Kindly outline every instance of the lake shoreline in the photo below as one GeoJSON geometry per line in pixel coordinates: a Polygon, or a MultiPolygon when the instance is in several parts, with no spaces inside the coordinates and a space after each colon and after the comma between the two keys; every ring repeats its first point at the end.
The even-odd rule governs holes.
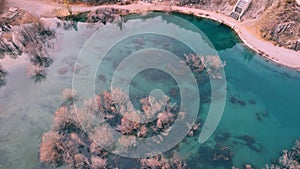
{"type": "MultiPolygon", "coordinates": [[[[129,11],[129,14],[140,13],[145,13],[154,11],[169,12],[178,12],[184,14],[194,15],[196,17],[205,18],[210,19],[225,25],[229,26],[238,36],[245,45],[266,59],[282,66],[294,69],[297,71],[300,71],[300,52],[285,48],[273,45],[272,43],[264,40],[249,32],[244,24],[230,17],[220,13],[209,11],[188,7],[184,7],[172,5],[166,6],[167,5],[154,4],[139,2],[139,3],[127,5],[107,5],[93,6],[71,5],[73,13],[77,13],[91,11],[102,8],[111,8],[127,10],[129,11]]],[[[48,5],[47,8],[41,8],[37,11],[32,11],[34,16],[41,17],[53,17],[53,10],[56,9],[63,10],[67,10],[63,4],[49,3],[39,1],[27,0],[28,6],[24,6],[24,3],[21,3],[16,0],[12,0],[9,5],[20,8],[24,10],[31,11],[26,8],[29,8],[33,5],[39,6],[48,5]]],[[[65,16],[67,14],[64,12],[65,16]]]]}

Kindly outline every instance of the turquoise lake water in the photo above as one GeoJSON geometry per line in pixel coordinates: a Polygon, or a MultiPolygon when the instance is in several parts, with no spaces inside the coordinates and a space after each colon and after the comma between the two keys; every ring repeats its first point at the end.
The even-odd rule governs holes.
{"type": "MultiPolygon", "coordinates": [[[[198,144],[199,131],[192,137],[187,137],[174,149],[188,164],[190,168],[230,168],[234,166],[241,168],[248,163],[256,168],[260,168],[278,158],[282,150],[291,148],[296,139],[300,139],[299,131],[300,127],[299,119],[300,115],[300,73],[296,71],[271,63],[244,46],[233,31],[226,26],[206,19],[200,19],[192,16],[179,14],[173,14],[185,21],[176,24],[177,19],[168,18],[165,14],[156,13],[149,16],[142,16],[132,15],[125,18],[124,27],[120,30],[120,23],[101,25],[78,24],[78,31],[57,29],[60,39],[56,42],[58,46],[51,55],[55,61],[47,71],[47,78],[39,83],[34,83],[27,74],[28,68],[28,59],[17,59],[12,66],[4,66],[9,74],[7,81],[7,85],[0,89],[0,165],[4,168],[46,168],[38,162],[38,150],[42,133],[50,130],[54,111],[62,104],[61,91],[65,88],[87,89],[78,91],[80,97],[87,98],[93,96],[89,89],[96,93],[109,89],[111,80],[115,69],[128,55],[140,50],[152,48],[170,51],[183,59],[184,54],[193,53],[195,49],[175,38],[182,37],[175,32],[185,31],[191,36],[196,33],[190,25],[183,24],[187,21],[201,30],[203,40],[199,46],[204,55],[209,54],[213,55],[218,54],[222,60],[227,62],[224,71],[226,76],[227,90],[225,109],[219,125],[211,137],[203,144],[198,144]],[[137,34],[133,36],[125,36],[124,34],[136,31],[140,28],[159,30],[161,24],[166,25],[166,32],[175,33],[172,37],[157,35],[151,33],[137,34]],[[213,160],[213,154],[231,154],[230,160],[213,160]],[[77,84],[72,83],[73,69],[76,62],[78,70],[76,74],[78,79],[77,84]],[[122,33],[124,37],[114,42],[122,33]],[[210,46],[213,50],[206,50],[210,46]]],[[[159,88],[179,105],[181,100],[179,89],[173,77],[156,69],[148,69],[137,74],[130,83],[130,97],[133,101],[137,98],[147,97],[152,90],[159,88]]],[[[199,120],[203,125],[210,105],[209,99],[211,90],[209,79],[202,74],[197,80],[201,98],[199,120]]],[[[120,76],[126,80],[127,72],[121,72],[120,76]]],[[[191,39],[191,44],[200,43],[191,39]]],[[[169,66],[165,62],[161,65],[169,66]]],[[[190,107],[194,104],[191,100],[190,107]]]]}
{"type": "Polygon", "coordinates": [[[300,102],[299,73],[279,66],[272,63],[269,63],[260,56],[254,53],[244,46],[228,28],[223,26],[217,26],[218,24],[211,21],[197,19],[191,16],[182,16],[199,27],[215,45],[221,58],[227,62],[225,69],[228,93],[226,106],[221,123],[218,128],[218,132],[227,132],[232,136],[227,140],[226,144],[233,148],[234,152],[234,156],[233,163],[238,167],[248,162],[259,168],[271,159],[276,160],[276,154],[279,155],[282,149],[287,149],[293,144],[295,139],[299,139],[299,128],[300,126],[298,121],[300,110],[298,106],[300,102]],[[254,137],[257,143],[261,145],[262,151],[258,152],[252,149],[251,146],[246,146],[235,138],[245,134],[254,137]],[[239,105],[234,104],[229,100],[233,96],[237,96],[246,103],[239,105]],[[256,104],[251,103],[252,99],[256,104]]]}

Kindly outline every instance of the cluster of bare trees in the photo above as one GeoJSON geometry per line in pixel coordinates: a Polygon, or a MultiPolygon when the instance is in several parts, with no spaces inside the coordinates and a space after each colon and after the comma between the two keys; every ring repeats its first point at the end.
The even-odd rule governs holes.
{"type": "MultiPolygon", "coordinates": [[[[149,137],[169,128],[175,120],[175,116],[177,111],[176,106],[172,105],[169,101],[168,97],[163,98],[163,100],[155,100],[152,96],[145,98],[141,99],[140,102],[142,108],[142,112],[135,109],[131,103],[126,93],[119,89],[115,89],[111,92],[105,92],[97,98],[98,105],[100,110],[103,114],[105,118],[110,119],[116,118],[117,114],[122,113],[123,116],[120,120],[116,127],[117,130],[126,135],[133,135],[139,137],[149,137]],[[142,120],[142,118],[151,119],[153,116],[158,118],[149,124],[142,124],[138,122],[142,120]],[[139,114],[144,114],[143,118],[139,114]],[[112,98],[112,95],[116,97],[112,98]]],[[[112,120],[114,121],[118,119],[112,120]]]]}
{"type": "MultiPolygon", "coordinates": [[[[68,89],[63,91],[64,104],[55,112],[54,123],[52,129],[43,135],[40,150],[40,161],[53,166],[65,165],[69,168],[76,168],[80,169],[87,168],[97,169],[108,168],[113,168],[118,165],[115,160],[116,156],[109,153],[106,148],[112,147],[115,141],[124,148],[124,151],[135,147],[137,138],[145,137],[149,137],[169,128],[171,124],[175,121],[176,110],[175,106],[171,106],[166,98],[167,103],[164,107],[158,103],[149,102],[151,98],[145,98],[141,100],[142,110],[151,112],[157,115],[158,119],[145,124],[136,122],[140,117],[129,102],[127,95],[119,89],[115,89],[110,92],[106,91],[92,99],[87,100],[80,109],[74,103],[78,97],[72,90],[68,89]],[[116,139],[112,129],[120,132],[122,136],[116,139]],[[127,116],[131,118],[135,118],[133,121],[126,118],[127,116]],[[127,112],[121,116],[120,111],[127,112]],[[156,104],[156,106],[150,106],[156,104]]],[[[138,168],[163,168],[167,169],[176,168],[185,168],[186,164],[173,156],[168,154],[168,158],[162,155],[157,156],[134,160],[138,168]]]]}
{"type": "Polygon", "coordinates": [[[265,169],[280,169],[284,168],[289,169],[293,169],[300,168],[300,141],[297,140],[295,143],[294,147],[290,150],[283,150],[283,151],[279,159],[278,159],[277,163],[269,165],[266,165],[265,169]]]}
{"type": "Polygon", "coordinates": [[[177,158],[176,157],[171,159],[167,158],[162,155],[158,155],[150,158],[144,158],[140,160],[141,164],[141,168],[148,169],[182,169],[187,168],[186,163],[184,163],[177,158]]]}
{"type": "Polygon", "coordinates": [[[221,79],[222,77],[221,71],[224,66],[225,66],[225,62],[220,59],[219,56],[200,56],[192,54],[188,54],[190,55],[185,55],[185,63],[196,73],[200,73],[204,71],[204,70],[213,78],[217,79],[221,79]]]}

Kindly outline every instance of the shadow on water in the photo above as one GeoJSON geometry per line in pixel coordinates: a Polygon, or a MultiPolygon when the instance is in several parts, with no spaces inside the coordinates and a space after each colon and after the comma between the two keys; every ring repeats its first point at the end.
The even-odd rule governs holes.
{"type": "Polygon", "coordinates": [[[250,62],[251,60],[255,55],[255,53],[251,50],[250,50],[245,47],[244,49],[243,47],[242,56],[244,56],[244,60],[247,62],[250,62]]]}
{"type": "Polygon", "coordinates": [[[48,56],[42,56],[36,55],[30,59],[31,67],[32,67],[29,73],[32,80],[36,83],[37,83],[41,82],[45,80],[47,76],[47,68],[49,68],[53,62],[53,59],[48,56]]]}
{"type": "Polygon", "coordinates": [[[8,73],[4,70],[2,66],[0,64],[0,88],[5,85],[6,85],[6,80],[8,73]]]}
{"type": "Polygon", "coordinates": [[[210,168],[231,168],[233,165],[232,158],[233,160],[233,152],[230,148],[223,144],[217,144],[213,147],[205,146],[200,146],[197,151],[198,152],[187,160],[188,167],[189,165],[191,169],[204,169],[209,167],[210,168]]]}
{"type": "MultiPolygon", "coordinates": [[[[174,12],[176,13],[172,13],[172,14],[188,21],[193,24],[201,30],[208,38],[212,44],[215,49],[219,51],[231,48],[238,43],[242,42],[241,41],[236,35],[235,37],[236,34],[231,28],[225,25],[209,19],[204,18],[200,18],[193,15],[189,15],[178,13],[174,12]]],[[[174,23],[177,24],[179,23],[174,23]]]]}
{"type": "MultiPolygon", "coordinates": [[[[28,55],[30,60],[29,75],[34,82],[39,82],[43,81],[46,77],[47,73],[46,69],[49,68],[53,61],[48,52],[54,48],[54,43],[52,40],[56,38],[56,32],[43,24],[43,23],[39,22],[35,23],[21,26],[17,33],[18,33],[18,37],[14,39],[8,40],[4,40],[0,45],[0,53],[3,58],[9,56],[13,59],[15,59],[14,62],[17,62],[17,58],[24,54],[28,55]]],[[[9,74],[5,71],[0,66],[0,86],[6,85],[5,77],[9,74]]],[[[12,29],[7,29],[5,33],[12,35],[16,33],[16,31],[12,29]]],[[[1,36],[1,41],[3,38],[1,36]]]]}

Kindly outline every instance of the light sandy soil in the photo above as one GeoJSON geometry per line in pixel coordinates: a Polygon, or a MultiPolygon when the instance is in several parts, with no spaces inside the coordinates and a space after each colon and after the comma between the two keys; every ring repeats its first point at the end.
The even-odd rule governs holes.
{"type": "MultiPolygon", "coordinates": [[[[131,12],[144,12],[156,10],[167,11],[178,11],[184,13],[193,14],[196,16],[208,18],[221,22],[229,26],[234,29],[246,45],[255,51],[267,58],[279,64],[300,70],[300,53],[292,50],[281,47],[275,46],[271,43],[258,38],[257,34],[249,29],[249,23],[242,23],[235,20],[229,17],[219,13],[186,7],[172,6],[157,5],[146,3],[142,3],[127,5],[113,5],[91,6],[81,6],[75,5],[71,6],[73,13],[94,10],[100,8],[110,8],[127,9],[131,12]]],[[[58,14],[62,14],[66,13],[66,7],[62,4],[51,3],[43,1],[35,0],[7,0],[8,5],[12,7],[17,7],[27,11],[31,13],[37,17],[52,17],[58,14]]]]}

